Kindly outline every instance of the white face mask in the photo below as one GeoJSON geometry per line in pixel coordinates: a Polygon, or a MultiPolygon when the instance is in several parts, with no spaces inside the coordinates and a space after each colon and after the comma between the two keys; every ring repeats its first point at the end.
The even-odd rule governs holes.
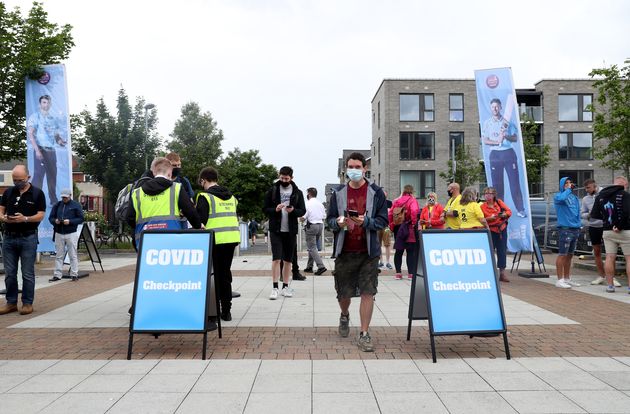
{"type": "Polygon", "coordinates": [[[363,178],[363,173],[362,169],[347,169],[346,174],[351,181],[358,182],[363,178]]]}

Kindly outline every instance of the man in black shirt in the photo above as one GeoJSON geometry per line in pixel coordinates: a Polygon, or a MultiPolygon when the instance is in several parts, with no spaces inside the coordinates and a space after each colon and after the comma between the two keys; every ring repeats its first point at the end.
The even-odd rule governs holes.
{"type": "Polygon", "coordinates": [[[26,165],[16,165],[12,171],[13,187],[9,188],[3,193],[0,203],[0,219],[4,224],[4,237],[2,249],[5,270],[6,298],[7,302],[0,310],[0,315],[17,311],[18,289],[17,275],[18,263],[21,259],[22,275],[23,279],[22,308],[19,313],[25,315],[33,312],[33,308],[35,281],[35,264],[38,240],[37,231],[39,224],[45,216],[46,200],[42,191],[29,182],[30,177],[26,165]]]}

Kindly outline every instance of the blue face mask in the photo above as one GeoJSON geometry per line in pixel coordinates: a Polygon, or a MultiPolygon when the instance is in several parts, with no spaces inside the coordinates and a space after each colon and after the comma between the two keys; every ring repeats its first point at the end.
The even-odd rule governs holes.
{"type": "Polygon", "coordinates": [[[346,174],[351,181],[358,182],[363,178],[363,170],[361,169],[348,169],[346,173],[346,174]]]}

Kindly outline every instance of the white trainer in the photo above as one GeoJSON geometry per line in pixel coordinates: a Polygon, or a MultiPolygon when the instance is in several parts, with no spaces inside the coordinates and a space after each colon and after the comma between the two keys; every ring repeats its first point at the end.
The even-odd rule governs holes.
{"type": "Polygon", "coordinates": [[[574,280],[570,278],[568,279],[564,279],[565,283],[566,283],[573,287],[580,287],[581,285],[580,283],[573,281],[574,280]]]}
{"type": "Polygon", "coordinates": [[[559,288],[568,289],[572,288],[571,287],[571,285],[566,282],[565,279],[560,279],[556,282],[555,286],[559,288]]]}
{"type": "Polygon", "coordinates": [[[599,285],[605,282],[607,280],[603,277],[599,276],[591,282],[591,285],[599,285]]]}
{"type": "Polygon", "coordinates": [[[292,289],[288,287],[284,287],[283,289],[282,287],[281,295],[285,297],[293,297],[293,289],[292,289]]]}
{"type": "Polygon", "coordinates": [[[270,300],[276,300],[278,297],[279,293],[279,289],[277,288],[273,288],[269,297],[270,300]]]}
{"type": "Polygon", "coordinates": [[[622,286],[620,282],[615,278],[613,278],[613,285],[616,287],[620,287],[622,286]]]}

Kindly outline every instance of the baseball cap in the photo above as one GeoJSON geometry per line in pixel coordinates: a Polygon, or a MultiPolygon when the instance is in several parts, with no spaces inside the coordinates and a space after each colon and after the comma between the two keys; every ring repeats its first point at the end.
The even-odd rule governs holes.
{"type": "Polygon", "coordinates": [[[72,195],[71,190],[69,189],[63,189],[60,194],[62,198],[65,197],[71,197],[72,195]]]}

